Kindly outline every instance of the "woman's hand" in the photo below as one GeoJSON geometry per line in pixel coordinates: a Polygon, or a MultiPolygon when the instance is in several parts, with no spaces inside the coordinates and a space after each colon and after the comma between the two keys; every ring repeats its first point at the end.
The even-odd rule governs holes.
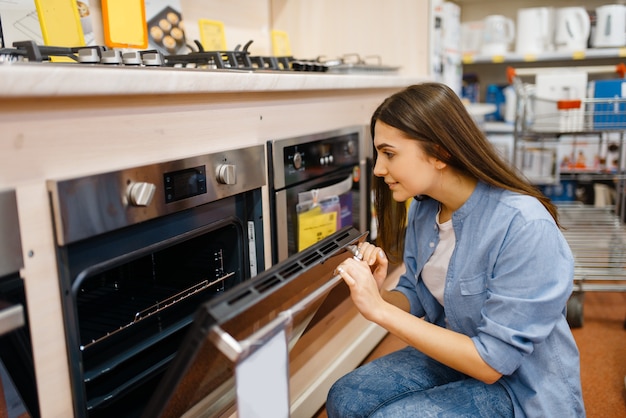
{"type": "Polygon", "coordinates": [[[379,248],[367,243],[363,243],[359,248],[359,252],[354,257],[346,259],[338,266],[337,271],[341,276],[349,287],[352,299],[357,308],[364,317],[375,322],[377,314],[386,303],[383,299],[380,292],[387,273],[388,261],[383,251],[379,248]]]}
{"type": "Polygon", "coordinates": [[[369,266],[376,282],[379,290],[381,289],[387,276],[388,270],[388,260],[384,252],[381,248],[367,242],[360,244],[358,248],[359,258],[369,266]]]}

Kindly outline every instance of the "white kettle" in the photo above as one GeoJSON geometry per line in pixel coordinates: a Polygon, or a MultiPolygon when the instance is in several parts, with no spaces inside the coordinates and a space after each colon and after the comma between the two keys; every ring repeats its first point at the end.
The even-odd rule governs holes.
{"type": "Polygon", "coordinates": [[[586,49],[591,27],[589,15],[584,7],[565,7],[556,9],[555,47],[557,51],[580,51],[586,49]]]}
{"type": "Polygon", "coordinates": [[[489,15],[484,20],[483,41],[481,49],[481,54],[492,55],[500,55],[505,54],[508,50],[509,46],[515,37],[515,23],[510,19],[501,15],[489,15]]]}
{"type": "Polygon", "coordinates": [[[626,5],[618,4],[610,4],[601,6],[596,9],[596,26],[591,43],[593,47],[621,47],[626,45],[626,5]]]}
{"type": "Polygon", "coordinates": [[[518,10],[517,15],[517,32],[515,52],[518,54],[539,54],[553,50],[554,26],[554,9],[551,7],[535,7],[531,8],[523,8],[518,10]]]}

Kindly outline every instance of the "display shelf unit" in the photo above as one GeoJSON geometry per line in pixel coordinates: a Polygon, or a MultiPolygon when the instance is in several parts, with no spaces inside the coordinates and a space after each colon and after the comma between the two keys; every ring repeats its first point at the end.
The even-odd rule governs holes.
{"type": "Polygon", "coordinates": [[[511,64],[540,62],[541,63],[548,63],[564,61],[570,61],[575,65],[581,62],[586,62],[592,60],[613,59],[617,59],[626,57],[626,46],[619,48],[591,48],[583,50],[570,52],[553,52],[538,54],[519,54],[511,52],[500,55],[469,54],[463,54],[462,61],[464,65],[477,64],[500,64],[504,63],[511,64]]]}
{"type": "MultiPolygon", "coordinates": [[[[572,327],[582,327],[584,291],[626,291],[626,177],[626,170],[624,166],[624,138],[626,130],[626,98],[570,99],[557,100],[539,96],[538,89],[528,80],[547,70],[543,68],[517,70],[510,68],[509,76],[517,94],[516,118],[513,131],[513,160],[532,182],[538,185],[554,185],[565,181],[583,181],[593,184],[596,194],[593,204],[558,202],[565,237],[574,255],[574,278],[575,290],[568,303],[568,321],[572,327]],[[610,142],[617,146],[615,166],[599,165],[584,166],[573,159],[566,164],[558,160],[557,147],[568,137],[572,146],[571,156],[575,157],[578,141],[596,146],[600,156],[610,142]]],[[[584,69],[590,73],[616,71],[624,78],[624,69],[620,66],[599,66],[584,69]]]]}
{"type": "MultiPolygon", "coordinates": [[[[513,162],[536,184],[554,184],[560,182],[561,172],[569,177],[584,177],[603,179],[612,178],[616,180],[617,203],[623,203],[624,195],[623,185],[619,187],[623,180],[624,167],[623,148],[626,129],[626,98],[621,97],[609,98],[589,98],[576,96],[572,99],[557,99],[550,96],[542,96],[545,92],[532,82],[541,74],[547,74],[551,77],[548,81],[584,73],[583,84],[585,91],[577,93],[585,96],[587,75],[612,73],[616,77],[623,79],[626,73],[626,66],[622,64],[605,66],[587,66],[562,68],[528,68],[516,69],[510,66],[507,70],[508,81],[514,86],[517,99],[517,105],[513,130],[513,162]],[[597,157],[604,155],[609,143],[616,143],[618,149],[615,164],[598,163],[589,165],[579,164],[573,159],[565,164],[559,160],[555,147],[564,142],[564,138],[568,138],[574,157],[578,142],[594,142],[597,147],[597,157]]],[[[570,78],[575,82],[582,77],[570,78]]]]}

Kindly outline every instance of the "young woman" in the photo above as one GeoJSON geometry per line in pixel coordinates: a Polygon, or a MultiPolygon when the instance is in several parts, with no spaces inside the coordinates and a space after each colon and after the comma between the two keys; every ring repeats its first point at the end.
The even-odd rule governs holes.
{"type": "Polygon", "coordinates": [[[351,298],[362,315],[408,343],[408,347],[366,364],[338,380],[329,391],[326,407],[329,417],[525,417],[585,417],[579,374],[579,354],[566,319],[566,304],[573,287],[573,256],[559,228],[557,209],[497,153],[474,122],[455,93],[443,84],[425,83],[409,87],[386,99],[372,115],[371,130],[377,155],[374,169],[376,207],[379,218],[380,247],[363,243],[357,256],[344,261],[337,270],[351,290],[351,298]],[[389,292],[382,287],[387,274],[388,260],[402,260],[406,269],[396,288],[389,292]],[[405,201],[411,199],[407,217],[405,201]]]}

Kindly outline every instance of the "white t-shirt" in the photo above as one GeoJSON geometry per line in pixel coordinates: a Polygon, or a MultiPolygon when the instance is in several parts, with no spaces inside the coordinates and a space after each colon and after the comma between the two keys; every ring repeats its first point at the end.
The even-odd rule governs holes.
{"type": "Polygon", "coordinates": [[[439,242],[434,252],[424,266],[421,274],[425,285],[442,306],[444,305],[444,291],[446,278],[448,267],[452,253],[455,247],[455,235],[451,219],[443,223],[439,223],[439,213],[437,216],[437,225],[439,229],[439,242]]]}

